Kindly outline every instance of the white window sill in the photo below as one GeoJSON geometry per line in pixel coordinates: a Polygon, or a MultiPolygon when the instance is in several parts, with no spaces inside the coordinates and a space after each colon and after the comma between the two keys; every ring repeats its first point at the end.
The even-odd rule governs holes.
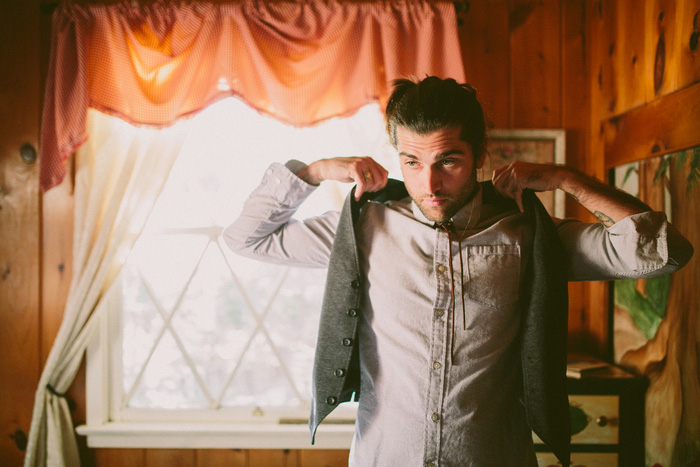
{"type": "Polygon", "coordinates": [[[76,430],[78,434],[87,437],[88,446],[94,448],[167,448],[214,449],[218,448],[239,449],[349,449],[354,431],[354,424],[323,424],[318,428],[315,439],[315,444],[311,445],[309,427],[305,424],[238,424],[216,423],[169,423],[165,424],[130,422],[114,422],[96,426],[84,425],[78,426],[76,430]]]}

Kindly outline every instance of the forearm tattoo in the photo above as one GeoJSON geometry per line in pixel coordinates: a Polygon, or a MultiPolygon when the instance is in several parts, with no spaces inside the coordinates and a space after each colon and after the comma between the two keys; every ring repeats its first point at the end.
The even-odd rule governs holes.
{"type": "Polygon", "coordinates": [[[602,224],[608,227],[612,226],[615,222],[611,217],[600,211],[595,210],[594,214],[602,224]]]}

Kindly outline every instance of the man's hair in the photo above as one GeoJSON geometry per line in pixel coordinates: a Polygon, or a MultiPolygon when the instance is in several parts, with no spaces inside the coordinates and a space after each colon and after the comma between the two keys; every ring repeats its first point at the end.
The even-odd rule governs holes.
{"type": "Polygon", "coordinates": [[[385,114],[387,131],[392,145],[397,148],[396,128],[401,126],[416,134],[423,135],[448,127],[461,127],[461,140],[470,144],[474,157],[478,157],[484,153],[486,142],[486,125],[483,109],[476,97],[476,91],[470,84],[459,84],[453,79],[443,79],[433,76],[429,76],[421,80],[398,79],[393,81],[394,89],[387,104],[385,114]]]}

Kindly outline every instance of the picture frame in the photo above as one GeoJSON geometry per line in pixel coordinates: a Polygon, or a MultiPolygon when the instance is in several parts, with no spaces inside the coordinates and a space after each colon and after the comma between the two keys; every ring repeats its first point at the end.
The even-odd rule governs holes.
{"type": "MultiPolygon", "coordinates": [[[[488,132],[487,149],[487,156],[483,169],[485,179],[490,181],[494,170],[509,164],[517,160],[536,163],[565,164],[566,135],[564,129],[493,129],[488,132]]],[[[552,217],[563,218],[565,213],[565,195],[560,189],[552,192],[536,193],[552,217]]]]}

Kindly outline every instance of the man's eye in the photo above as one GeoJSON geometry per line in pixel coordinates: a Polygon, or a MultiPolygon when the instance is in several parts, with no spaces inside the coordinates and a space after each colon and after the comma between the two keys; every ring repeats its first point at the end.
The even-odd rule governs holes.
{"type": "Polygon", "coordinates": [[[409,167],[415,167],[417,166],[417,162],[415,161],[409,160],[405,162],[405,166],[406,165],[409,167]]]}
{"type": "Polygon", "coordinates": [[[441,161],[441,164],[444,166],[451,166],[455,164],[455,160],[445,159],[441,161]]]}

